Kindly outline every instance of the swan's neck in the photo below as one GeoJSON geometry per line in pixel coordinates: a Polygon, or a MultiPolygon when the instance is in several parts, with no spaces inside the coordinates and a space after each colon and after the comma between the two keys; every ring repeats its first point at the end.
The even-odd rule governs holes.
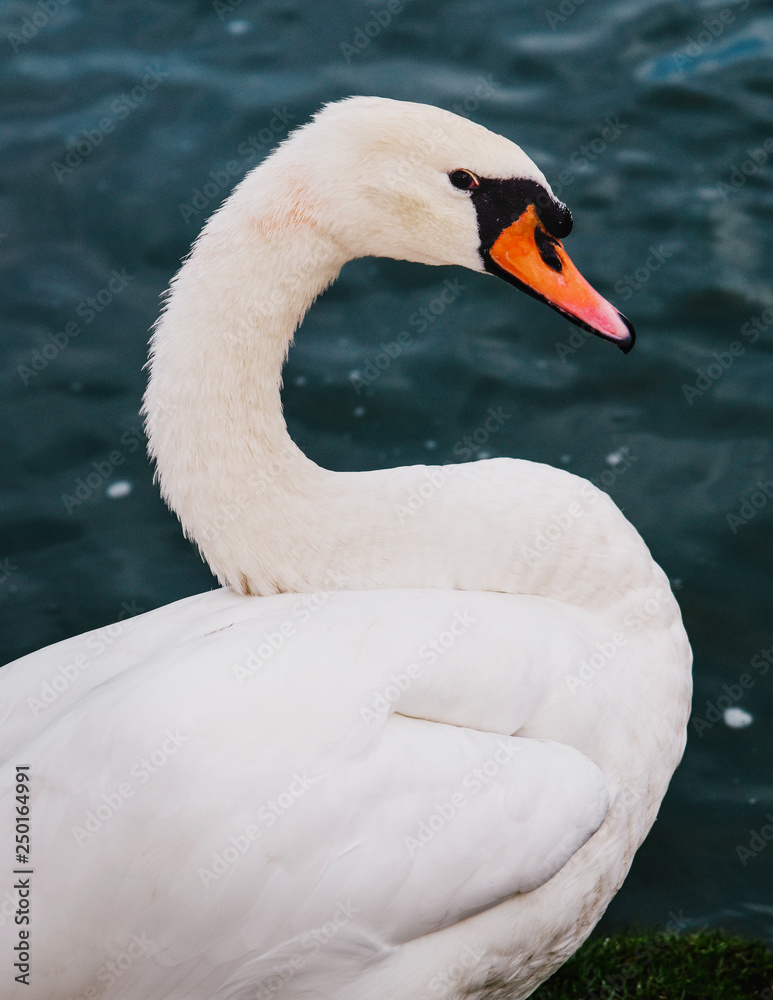
{"type": "Polygon", "coordinates": [[[316,296],[336,277],[346,257],[333,241],[302,218],[276,218],[268,191],[264,214],[240,209],[240,188],[208,223],[172,284],[166,306],[152,339],[151,372],[145,403],[149,438],[163,492],[196,540],[217,520],[217,506],[229,491],[241,492],[250,472],[262,473],[275,457],[292,449],[293,457],[307,470],[313,467],[292,447],[283,417],[280,395],[282,368],[296,327],[316,296]]]}
{"type": "Polygon", "coordinates": [[[582,481],[549,467],[505,459],[430,470],[421,466],[367,473],[330,473],[307,459],[288,438],[280,401],[281,369],[294,332],[313,299],[334,279],[348,256],[301,201],[286,203],[278,216],[275,200],[267,193],[265,213],[256,215],[254,192],[249,209],[239,190],[209,223],[173,284],[167,306],[153,338],[151,376],[145,402],[148,434],[163,494],[221,581],[247,593],[388,587],[443,587],[539,594],[599,610],[618,601],[623,593],[665,584],[638,536],[607,498],[582,481]]]}

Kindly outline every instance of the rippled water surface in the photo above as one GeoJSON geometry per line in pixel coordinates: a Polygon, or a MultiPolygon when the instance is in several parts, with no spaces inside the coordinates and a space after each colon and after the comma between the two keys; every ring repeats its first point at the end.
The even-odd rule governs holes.
{"type": "Polygon", "coordinates": [[[377,33],[372,15],[387,4],[286,2],[54,2],[47,5],[7,1],[0,6],[0,231],[3,395],[0,626],[5,661],[73,634],[211,587],[214,582],[157,496],[138,419],[148,335],[163,290],[209,212],[269,147],[328,100],[358,92],[422,101],[458,111],[516,140],[538,162],[576,217],[568,248],[586,278],[632,317],[640,338],[630,356],[581,333],[544,306],[487,277],[390,261],[355,261],[313,309],[290,356],[283,398],[294,438],[319,464],[356,470],[418,462],[454,462],[492,406],[512,416],[465,457],[518,456],[564,467],[605,487],[644,537],[674,583],[696,655],[694,715],[687,752],[652,833],[604,921],[608,927],[624,923],[721,925],[773,940],[773,847],[754,851],[773,810],[773,697],[764,652],[773,650],[772,592],[773,456],[771,452],[773,171],[773,4],[758,2],[524,2],[406,0],[377,33]],[[445,279],[460,279],[464,289],[390,367],[358,394],[351,378],[441,293],[445,279]]]}

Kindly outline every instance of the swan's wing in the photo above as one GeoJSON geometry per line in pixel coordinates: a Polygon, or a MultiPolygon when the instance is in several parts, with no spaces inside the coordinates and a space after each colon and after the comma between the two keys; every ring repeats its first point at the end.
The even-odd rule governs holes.
{"type": "Polygon", "coordinates": [[[351,948],[373,956],[543,883],[601,824],[608,802],[600,771],[583,754],[561,744],[510,737],[545,700],[552,673],[573,663],[581,626],[558,616],[548,602],[486,594],[399,591],[284,597],[258,603],[233,598],[197,604],[197,622],[169,625],[175,641],[96,684],[75,697],[19,751],[31,768],[36,837],[36,886],[41,954],[61,955],[61,977],[76,954],[91,971],[136,935],[153,942],[153,950],[125,979],[126,990],[157,989],[167,976],[212,989],[232,976],[225,996],[239,996],[240,985],[271,972],[289,953],[301,963],[292,973],[296,987],[351,948]],[[336,927],[323,949],[315,931],[336,927]]]}
{"type": "MultiPolygon", "coordinates": [[[[343,957],[359,956],[361,962],[378,960],[406,941],[434,932],[517,893],[530,891],[551,878],[602,823],[609,800],[600,770],[578,752],[555,742],[503,737],[394,715],[385,727],[375,753],[324,776],[276,824],[275,832],[263,832],[254,854],[248,851],[231,877],[247,887],[265,875],[242,927],[259,926],[262,914],[276,915],[274,946],[267,950],[250,941],[251,959],[231,975],[223,996],[242,996],[240,989],[256,982],[269,983],[284,971],[292,980],[293,996],[305,995],[301,987],[308,982],[309,996],[318,996],[325,974],[340,975],[343,957]],[[260,870],[262,848],[272,857],[270,876],[260,870]]],[[[196,975],[209,975],[219,961],[218,950],[230,938],[219,928],[220,942],[197,959],[196,975]]],[[[230,900],[234,881],[216,889],[230,900]]]]}

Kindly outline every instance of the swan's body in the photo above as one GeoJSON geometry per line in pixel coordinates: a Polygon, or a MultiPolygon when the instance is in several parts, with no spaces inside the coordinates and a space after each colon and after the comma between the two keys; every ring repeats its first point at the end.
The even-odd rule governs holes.
{"type": "MultiPolygon", "coordinates": [[[[149,436],[164,494],[228,589],[194,597],[126,623],[108,645],[99,633],[77,637],[11,664],[0,673],[0,760],[31,766],[33,937],[30,984],[18,993],[33,1000],[85,997],[191,1000],[525,997],[578,947],[623,881],[683,751],[690,694],[690,653],[674,596],[638,535],[604,494],[562,471],[505,459],[433,471],[418,467],[363,474],[329,474],[305,458],[287,437],[279,400],[280,371],[293,331],[308,306],[350,257],[372,253],[507,272],[533,289],[490,225],[512,233],[527,214],[505,218],[480,198],[500,189],[482,178],[518,178],[517,196],[538,189],[549,237],[535,233],[543,262],[560,251],[564,276],[572,272],[559,242],[568,222],[542,176],[517,146],[445,111],[372,99],[354,99],[329,108],[251,174],[210,222],[176,280],[156,334],[146,406],[149,436]],[[407,517],[406,499],[431,476],[438,487],[407,517]],[[468,171],[481,178],[476,201],[447,178],[468,171]]],[[[608,304],[584,299],[574,317],[625,347],[631,335],[608,304]]],[[[0,926],[4,954],[20,929],[7,918],[0,926]]],[[[7,795],[0,820],[11,830],[14,799],[7,795]]]]}

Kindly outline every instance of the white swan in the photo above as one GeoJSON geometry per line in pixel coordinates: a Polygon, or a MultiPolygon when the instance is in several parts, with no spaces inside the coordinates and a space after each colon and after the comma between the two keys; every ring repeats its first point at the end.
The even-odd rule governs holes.
{"type": "Polygon", "coordinates": [[[630,326],[578,276],[560,243],[572,221],[538,170],[517,145],[434,107],[357,97],[329,106],[251,173],[210,221],[175,279],[152,345],[152,370],[145,405],[149,437],[164,495],[223,582],[231,586],[41,650],[0,670],[3,832],[31,828],[29,857],[5,858],[0,916],[4,996],[192,1000],[525,997],[578,947],[620,886],[683,752],[690,694],[690,650],[668,582],[637,534],[605,494],[578,478],[542,465],[503,459],[437,470],[420,467],[337,475],[314,466],[289,440],[281,413],[280,372],[294,330],[309,305],[350,257],[377,254],[500,274],[626,350],[633,340],[630,326]],[[429,479],[437,486],[424,504],[406,517],[406,499],[429,479]],[[15,798],[17,767],[28,767],[30,801],[15,798]]]}

